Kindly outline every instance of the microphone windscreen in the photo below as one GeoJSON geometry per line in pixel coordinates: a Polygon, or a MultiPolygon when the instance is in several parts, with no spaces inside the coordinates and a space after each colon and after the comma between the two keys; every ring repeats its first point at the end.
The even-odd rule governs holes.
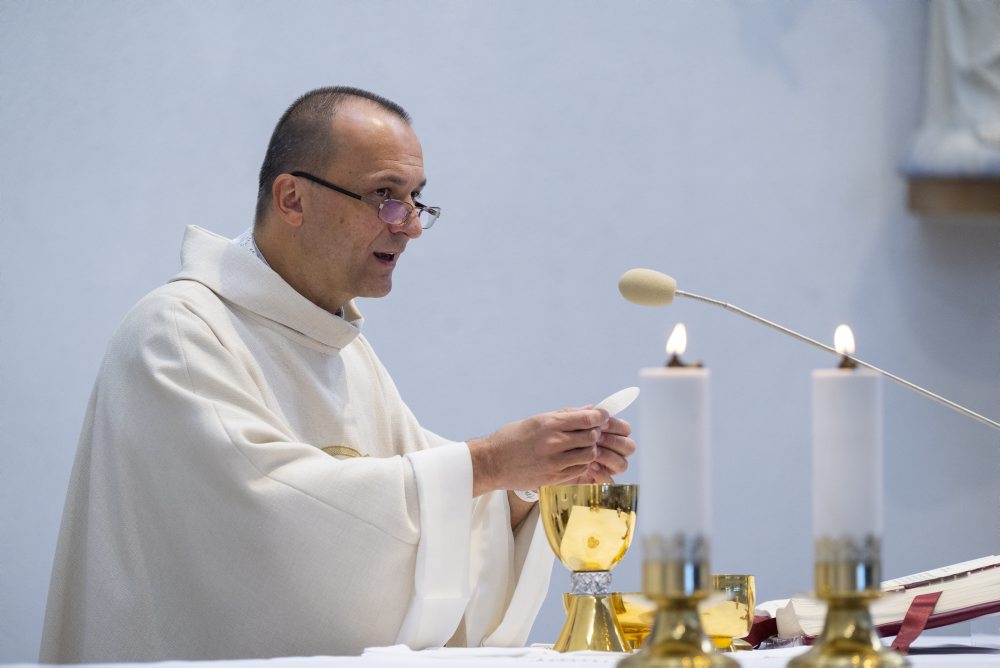
{"type": "Polygon", "coordinates": [[[655,270],[640,268],[634,268],[625,272],[619,280],[619,289],[623,297],[631,302],[646,306],[666,306],[672,303],[676,289],[676,282],[674,278],[655,270]]]}

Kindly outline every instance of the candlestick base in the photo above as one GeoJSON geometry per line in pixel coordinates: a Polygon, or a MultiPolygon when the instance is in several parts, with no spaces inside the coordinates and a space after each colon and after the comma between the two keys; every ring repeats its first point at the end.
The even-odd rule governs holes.
{"type": "Polygon", "coordinates": [[[823,629],[810,650],[789,662],[791,668],[896,668],[910,665],[903,655],[883,645],[875,629],[868,605],[881,596],[880,584],[881,572],[881,539],[872,533],[859,536],[819,536],[815,541],[815,559],[814,574],[817,597],[828,603],[828,610],[823,629]]]}
{"type": "Polygon", "coordinates": [[[738,668],[739,663],[733,659],[718,653],[704,630],[697,606],[710,592],[707,539],[703,537],[687,538],[680,536],[667,540],[655,535],[647,539],[647,552],[662,558],[647,559],[643,566],[643,594],[657,605],[652,631],[640,652],[624,659],[618,664],[618,668],[738,668]]]}
{"type": "Polygon", "coordinates": [[[868,605],[877,595],[843,597],[826,597],[828,612],[822,633],[807,652],[791,660],[788,664],[790,668],[898,668],[911,665],[903,655],[883,645],[873,625],[868,605]]]}

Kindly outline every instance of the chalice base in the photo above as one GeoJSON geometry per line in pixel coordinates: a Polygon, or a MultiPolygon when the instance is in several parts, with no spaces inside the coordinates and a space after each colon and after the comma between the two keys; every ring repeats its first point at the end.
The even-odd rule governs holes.
{"type": "Polygon", "coordinates": [[[730,652],[752,650],[753,648],[748,642],[742,639],[725,636],[710,636],[710,640],[715,648],[720,651],[728,651],[730,652]]]}
{"type": "Polygon", "coordinates": [[[630,646],[626,640],[621,626],[611,604],[611,595],[591,594],[568,595],[569,603],[566,621],[552,649],[561,652],[586,650],[597,651],[626,652],[630,651],[630,646]]]}
{"type": "Polygon", "coordinates": [[[659,599],[652,631],[641,651],[620,661],[617,668],[738,668],[739,663],[730,657],[717,653],[703,629],[697,607],[697,599],[693,597],[668,599],[659,599]]]}
{"type": "Polygon", "coordinates": [[[868,606],[869,597],[858,596],[854,597],[828,599],[828,611],[822,633],[807,652],[791,660],[788,664],[790,668],[899,668],[911,665],[903,655],[883,645],[874,628],[868,606]]]}

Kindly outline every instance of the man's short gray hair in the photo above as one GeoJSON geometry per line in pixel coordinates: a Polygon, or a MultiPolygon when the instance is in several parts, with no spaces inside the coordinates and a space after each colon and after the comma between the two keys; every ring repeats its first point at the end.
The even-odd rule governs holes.
{"type": "Polygon", "coordinates": [[[381,96],[362,89],[345,86],[334,86],[312,90],[299,97],[283,114],[274,129],[259,174],[259,185],[255,219],[257,224],[261,223],[269,205],[274,181],[278,175],[296,170],[311,171],[321,171],[333,156],[336,140],[330,130],[330,121],[341,104],[352,98],[366,99],[409,124],[411,120],[409,114],[399,105],[381,96]]]}

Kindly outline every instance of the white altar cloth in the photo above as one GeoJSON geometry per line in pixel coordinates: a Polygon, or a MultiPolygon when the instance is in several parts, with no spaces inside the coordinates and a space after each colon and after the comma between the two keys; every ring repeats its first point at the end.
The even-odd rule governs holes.
{"type": "MultiPolygon", "coordinates": [[[[87,664],[88,668],[324,668],[328,666],[339,668],[453,668],[473,665],[477,668],[509,668],[541,664],[595,668],[614,668],[625,654],[594,652],[559,653],[545,647],[505,648],[448,648],[413,651],[404,646],[368,648],[362,656],[336,657],[291,657],[285,658],[195,662],[182,661],[124,664],[87,664]]],[[[908,656],[913,668],[978,666],[983,668],[1000,666],[1000,653],[963,653],[956,651],[944,653],[915,653],[908,656]]],[[[731,654],[742,666],[750,668],[783,668],[791,658],[806,651],[806,646],[779,649],[746,651],[731,654]]],[[[969,647],[969,637],[933,636],[919,639],[913,644],[917,650],[937,647],[944,652],[950,647],[969,647]]],[[[12,668],[39,668],[39,664],[15,664],[12,668]]]]}

